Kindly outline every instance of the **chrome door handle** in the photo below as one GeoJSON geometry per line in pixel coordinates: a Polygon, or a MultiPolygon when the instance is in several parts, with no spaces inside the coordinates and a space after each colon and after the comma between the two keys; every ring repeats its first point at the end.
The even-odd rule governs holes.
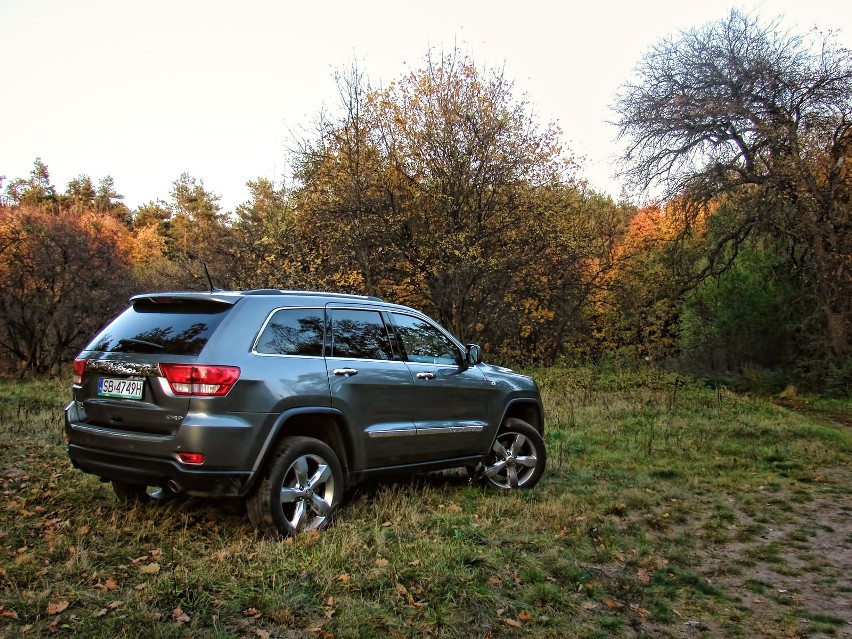
{"type": "Polygon", "coordinates": [[[415,374],[416,379],[429,380],[433,379],[436,377],[434,373],[428,372],[419,372],[415,374]]]}
{"type": "Polygon", "coordinates": [[[358,370],[353,368],[340,368],[338,369],[334,369],[333,373],[337,376],[341,376],[350,377],[358,374],[358,370]]]}

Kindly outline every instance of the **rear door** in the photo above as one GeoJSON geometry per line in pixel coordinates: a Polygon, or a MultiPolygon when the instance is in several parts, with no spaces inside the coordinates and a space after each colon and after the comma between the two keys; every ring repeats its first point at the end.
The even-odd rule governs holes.
{"type": "Polygon", "coordinates": [[[375,309],[329,305],[327,309],[331,336],[326,359],[333,405],[347,416],[354,441],[355,469],[390,467],[417,461],[419,454],[413,440],[417,430],[412,420],[414,384],[408,368],[392,344],[383,313],[375,309]]]}
{"type": "Polygon", "coordinates": [[[85,362],[85,372],[74,388],[74,395],[81,423],[113,429],[158,435],[170,435],[177,431],[189,408],[189,398],[173,394],[161,374],[160,363],[190,364],[194,362],[212,334],[232,307],[233,300],[196,299],[191,297],[154,296],[134,299],[132,305],[114,320],[93,339],[80,356],[85,362]]]}

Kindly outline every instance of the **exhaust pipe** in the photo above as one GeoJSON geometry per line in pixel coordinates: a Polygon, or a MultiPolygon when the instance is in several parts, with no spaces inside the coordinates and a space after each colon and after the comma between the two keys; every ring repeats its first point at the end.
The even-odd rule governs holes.
{"type": "Polygon", "coordinates": [[[179,493],[183,491],[183,489],[177,481],[173,479],[169,479],[166,484],[167,488],[174,493],[179,493]]]}

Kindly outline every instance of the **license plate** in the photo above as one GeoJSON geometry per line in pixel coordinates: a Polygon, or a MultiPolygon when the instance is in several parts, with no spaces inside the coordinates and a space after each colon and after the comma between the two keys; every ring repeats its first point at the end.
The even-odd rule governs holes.
{"type": "Polygon", "coordinates": [[[99,378],[98,387],[98,395],[104,397],[111,397],[131,399],[141,399],[143,394],[143,379],[137,379],[99,378]]]}

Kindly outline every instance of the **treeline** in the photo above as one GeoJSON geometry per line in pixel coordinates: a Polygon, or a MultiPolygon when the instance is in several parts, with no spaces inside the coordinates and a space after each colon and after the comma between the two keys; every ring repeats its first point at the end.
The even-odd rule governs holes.
{"type": "Polygon", "coordinates": [[[729,18],[669,39],[650,52],[619,96],[620,132],[629,145],[624,166],[637,187],[665,188],[661,202],[641,208],[603,196],[585,187],[574,159],[560,144],[558,128],[538,123],[530,106],[500,70],[481,68],[460,52],[425,59],[423,67],[378,90],[357,66],[337,75],[338,107],[322,113],[311,132],[295,143],[290,159],[294,178],[282,186],[264,179],[248,182],[251,198],[233,211],[222,211],[218,197],[188,173],[176,179],[169,197],[128,210],[110,177],[95,184],[83,174],[60,193],[51,183],[47,166],[38,159],[30,176],[7,183],[0,208],[0,355],[8,370],[50,372],[73,356],[87,338],[139,290],[230,288],[304,288],[366,293],[424,309],[462,338],[482,342],[490,359],[512,364],[609,357],[650,360],[714,373],[773,370],[782,378],[848,393],[850,381],[850,175],[848,161],[852,71],[848,52],[823,39],[819,45],[733,11],[729,18]]]}

